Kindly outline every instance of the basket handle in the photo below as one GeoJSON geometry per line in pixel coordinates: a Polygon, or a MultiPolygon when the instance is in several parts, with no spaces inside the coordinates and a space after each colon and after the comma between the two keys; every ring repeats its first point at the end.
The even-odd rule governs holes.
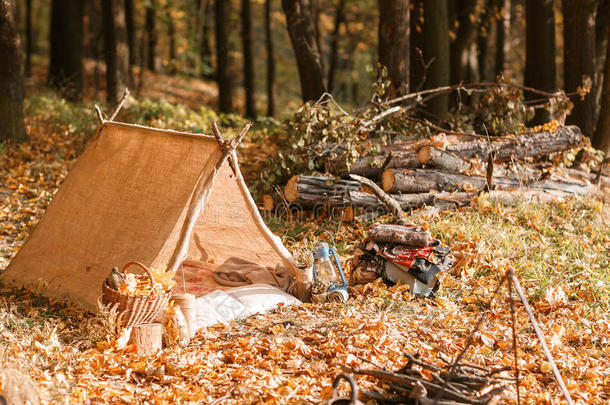
{"type": "Polygon", "coordinates": [[[127,263],[123,268],[121,273],[125,274],[128,268],[135,265],[138,266],[145,271],[146,275],[149,277],[151,284],[154,284],[154,279],[152,273],[152,272],[147,266],[140,262],[134,261],[127,263]]]}

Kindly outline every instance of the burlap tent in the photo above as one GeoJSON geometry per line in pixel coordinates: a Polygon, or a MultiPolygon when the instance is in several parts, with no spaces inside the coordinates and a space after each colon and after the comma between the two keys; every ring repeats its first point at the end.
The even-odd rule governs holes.
{"type": "Polygon", "coordinates": [[[4,284],[32,288],[46,285],[45,294],[60,299],[68,299],[88,309],[96,310],[102,284],[112,267],[136,260],[150,266],[168,266],[179,269],[182,260],[193,260],[213,266],[221,264],[230,257],[237,257],[265,266],[283,265],[291,268],[291,256],[278,238],[272,234],[263,222],[239,171],[235,151],[224,148],[211,136],[156,129],[104,121],[57,193],[42,219],[2,276],[4,284]]]}

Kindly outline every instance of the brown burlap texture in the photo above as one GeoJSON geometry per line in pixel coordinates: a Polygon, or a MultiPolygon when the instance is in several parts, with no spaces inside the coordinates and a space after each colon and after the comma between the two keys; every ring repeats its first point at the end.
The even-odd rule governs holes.
{"type": "MultiPolygon", "coordinates": [[[[47,285],[43,294],[57,298],[70,300],[88,309],[96,310],[102,284],[113,266],[122,267],[126,262],[139,261],[151,267],[165,266],[175,250],[194,188],[199,178],[214,175],[214,166],[223,153],[213,137],[147,128],[124,124],[107,122],[100,127],[96,138],[91,141],[55,196],[42,219],[2,276],[2,280],[6,285],[24,286],[34,289],[47,285]]],[[[240,174],[235,176],[226,161],[214,180],[209,200],[197,222],[189,243],[188,259],[219,265],[234,256],[265,266],[289,265],[289,253],[264,225],[240,174]]]]}

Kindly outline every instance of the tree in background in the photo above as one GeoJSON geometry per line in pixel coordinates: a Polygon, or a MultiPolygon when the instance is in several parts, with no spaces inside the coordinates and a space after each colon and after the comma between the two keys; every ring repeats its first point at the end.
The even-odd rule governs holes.
{"type": "Polygon", "coordinates": [[[326,90],[320,52],[317,45],[311,15],[311,4],[310,0],[282,0],[282,4],[286,17],[286,22],[289,35],[293,48],[297,64],[301,87],[301,93],[303,101],[315,100],[319,99],[326,90]]]}
{"type": "Polygon", "coordinates": [[[156,5],[154,0],[150,0],[147,4],[145,14],[145,33],[146,43],[145,47],[146,57],[146,66],[148,70],[155,72],[156,70],[156,62],[155,64],[156,56],[157,39],[156,24],[156,5]]]}
{"type": "Polygon", "coordinates": [[[510,43],[511,39],[511,0],[497,0],[498,20],[496,26],[496,57],[495,64],[496,76],[504,72],[510,71],[510,51],[511,47],[510,43]]]}
{"type": "MultiPolygon", "coordinates": [[[[125,0],[125,23],[126,27],[127,43],[129,51],[129,62],[130,66],[136,66],[137,64],[136,42],[134,8],[134,0],[125,0]]],[[[130,71],[130,81],[132,81],[131,74],[131,68],[130,71]]]]}
{"type": "Polygon", "coordinates": [[[169,53],[168,58],[169,60],[168,73],[172,74],[176,73],[177,68],[176,65],[176,30],[172,14],[172,2],[169,0],[167,0],[166,4],[165,17],[167,25],[168,32],[169,46],[169,53]]]}
{"type": "Polygon", "coordinates": [[[271,16],[271,0],[265,0],[264,18],[265,20],[265,39],[267,62],[267,83],[266,81],[267,89],[267,115],[271,117],[275,115],[275,95],[276,97],[275,81],[276,69],[274,55],[274,45],[272,33],[271,16]]]}
{"type": "Polygon", "coordinates": [[[339,43],[340,31],[345,19],[345,6],[346,0],[339,0],[336,10],[335,16],[334,27],[331,38],[331,50],[329,58],[330,59],[328,72],[327,87],[329,93],[332,93],[334,89],[334,84],[337,68],[339,56],[339,43]]]}
{"type": "MultiPolygon", "coordinates": [[[[596,0],[585,0],[579,1],[563,0],[564,34],[564,87],[567,92],[575,92],[583,83],[583,77],[593,79],[595,72],[595,24],[596,0]]],[[[581,127],[583,133],[588,136],[593,136],[595,125],[595,97],[594,92],[589,92],[582,100],[579,94],[571,97],[574,107],[567,121],[568,123],[575,124],[581,127]]]]}
{"type": "Polygon", "coordinates": [[[493,47],[494,43],[493,39],[497,23],[491,2],[496,0],[484,0],[484,9],[478,29],[477,50],[477,63],[479,67],[479,76],[482,81],[492,81],[495,76],[495,67],[490,61],[493,56],[493,47]]]}
{"type": "Polygon", "coordinates": [[[484,0],[460,0],[453,3],[455,10],[454,20],[457,24],[457,30],[454,42],[451,47],[451,83],[459,83],[465,81],[477,81],[479,77],[478,60],[476,67],[472,66],[471,59],[471,55],[474,51],[473,47],[475,44],[484,4],[484,0]]]}
{"type": "Polygon", "coordinates": [[[424,36],[423,32],[424,14],[424,9],[423,0],[411,0],[410,27],[409,50],[410,54],[409,59],[409,91],[413,92],[421,90],[424,84],[425,78],[425,60],[423,52],[424,48],[424,36]]]}
{"type": "Polygon", "coordinates": [[[103,11],[104,43],[104,50],[106,65],[106,83],[107,101],[110,103],[117,103],[127,85],[129,77],[129,47],[127,41],[127,33],[125,15],[125,0],[102,0],[103,11]]]}
{"type": "Polygon", "coordinates": [[[23,105],[24,101],[24,86],[21,55],[21,46],[15,22],[15,4],[13,0],[0,0],[0,51],[3,61],[0,66],[0,142],[20,142],[27,139],[24,123],[23,105]]]}
{"type": "MultiPolygon", "coordinates": [[[[603,86],[601,94],[601,108],[596,128],[595,135],[593,139],[593,146],[605,152],[606,156],[610,156],[610,31],[606,29],[608,37],[606,44],[606,53],[604,71],[603,86]]],[[[608,8],[603,11],[608,13],[608,8]]]]}
{"type": "Polygon", "coordinates": [[[30,77],[32,73],[31,70],[31,58],[33,51],[33,26],[32,15],[32,0],[26,0],[26,23],[25,21],[26,29],[26,48],[25,71],[25,76],[30,77]]]}
{"type": "Polygon", "coordinates": [[[216,0],[215,5],[215,20],[217,67],[217,78],[219,98],[219,108],[221,112],[228,113],[233,112],[232,81],[232,76],[230,71],[229,52],[229,35],[230,13],[230,0],[216,0]]]}
{"type": "Polygon", "coordinates": [[[210,26],[209,21],[212,10],[211,4],[211,0],[196,0],[199,4],[199,25],[200,45],[199,50],[200,60],[202,65],[201,70],[201,76],[206,79],[210,80],[214,78],[214,70],[212,64],[212,47],[210,43],[210,26]]]}
{"type": "Polygon", "coordinates": [[[242,30],[243,64],[244,80],[245,96],[246,116],[250,118],[256,118],[255,85],[255,77],[252,38],[252,21],[250,0],[242,0],[242,8],[241,12],[242,30]]]}
{"type": "MultiPolygon", "coordinates": [[[[429,89],[438,87],[448,85],[450,80],[450,57],[449,28],[447,0],[424,0],[424,25],[423,29],[425,41],[424,48],[424,55],[427,62],[431,61],[426,75],[425,88],[429,89]]],[[[448,94],[442,94],[428,101],[428,111],[438,119],[442,121],[447,113],[449,104],[449,98],[448,94]]]]}
{"type": "MultiPolygon", "coordinates": [[[[526,55],[524,81],[525,86],[549,92],[557,91],[557,79],[556,60],[554,0],[526,0],[526,55]]],[[[538,108],[533,123],[540,124],[550,120],[549,112],[538,108]]],[[[526,92],[525,97],[527,101],[540,96],[526,92]]]]}
{"type": "Polygon", "coordinates": [[[62,95],[71,100],[77,100],[81,98],[83,86],[83,69],[82,65],[83,49],[82,43],[83,33],[83,2],[79,0],[53,0],[52,5],[51,18],[50,43],[49,83],[61,91],[62,95]]]}
{"type": "Polygon", "coordinates": [[[389,86],[386,90],[385,97],[391,98],[408,93],[409,86],[409,36],[410,28],[409,17],[409,0],[378,0],[379,15],[378,36],[378,60],[380,65],[386,68],[388,73],[389,86]]]}

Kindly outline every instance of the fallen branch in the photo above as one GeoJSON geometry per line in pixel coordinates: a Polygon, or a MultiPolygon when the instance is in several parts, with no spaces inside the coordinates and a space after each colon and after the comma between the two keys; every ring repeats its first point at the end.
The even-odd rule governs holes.
{"type": "Polygon", "coordinates": [[[380,201],[384,203],[392,213],[398,223],[402,223],[406,222],[405,215],[400,204],[393,198],[389,195],[370,179],[360,176],[351,173],[350,178],[351,178],[370,188],[380,201]]]}
{"type": "Polygon", "coordinates": [[[549,350],[543,333],[539,326],[520,283],[512,269],[510,269],[507,274],[510,283],[512,282],[518,294],[538,338],[542,349],[552,369],[555,378],[565,398],[569,405],[573,405],[573,401],[557,367],[552,355],[549,350]]]}

